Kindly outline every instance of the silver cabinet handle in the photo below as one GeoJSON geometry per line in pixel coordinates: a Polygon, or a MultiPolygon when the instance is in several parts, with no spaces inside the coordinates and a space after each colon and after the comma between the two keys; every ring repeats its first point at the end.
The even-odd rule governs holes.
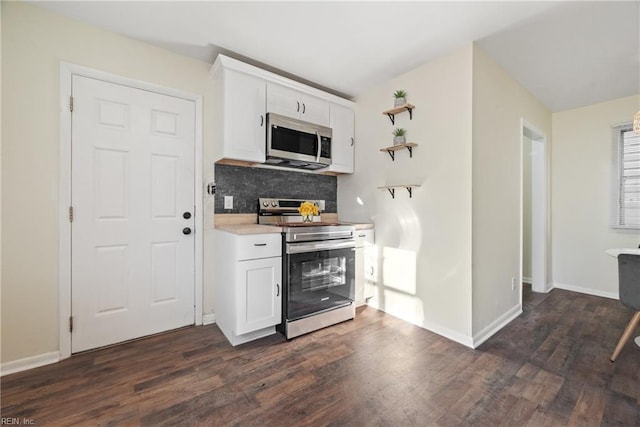
{"type": "Polygon", "coordinates": [[[366,234],[359,234],[358,237],[366,237],[366,234]]]}
{"type": "Polygon", "coordinates": [[[262,115],[260,115],[260,126],[261,128],[264,124],[264,116],[262,115]]]}
{"type": "Polygon", "coordinates": [[[305,103],[302,104],[303,108],[302,113],[304,114],[306,110],[306,106],[305,103]]]}
{"type": "Polygon", "coordinates": [[[370,268],[370,275],[373,276],[374,274],[374,268],[372,265],[370,268]]]}
{"type": "Polygon", "coordinates": [[[301,111],[300,110],[300,103],[299,101],[295,101],[297,102],[297,112],[301,111]]]}
{"type": "Polygon", "coordinates": [[[277,290],[277,292],[276,296],[280,296],[280,285],[278,284],[276,284],[277,290]]]}
{"type": "Polygon", "coordinates": [[[353,146],[354,144],[354,138],[353,137],[349,138],[351,139],[351,144],[349,145],[353,146]]]}
{"type": "Polygon", "coordinates": [[[317,149],[316,163],[318,163],[320,158],[321,152],[321,138],[319,134],[319,131],[316,130],[317,144],[318,144],[317,149]]]}
{"type": "Polygon", "coordinates": [[[267,243],[255,243],[254,246],[259,247],[263,246],[267,246],[267,243]]]}

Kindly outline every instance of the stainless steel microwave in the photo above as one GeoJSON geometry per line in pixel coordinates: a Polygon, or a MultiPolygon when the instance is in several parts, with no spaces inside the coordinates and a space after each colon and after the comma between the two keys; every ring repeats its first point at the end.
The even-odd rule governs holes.
{"type": "Polygon", "coordinates": [[[310,123],[273,113],[267,113],[267,131],[266,164],[270,165],[313,170],[325,168],[331,165],[331,151],[332,129],[327,127],[310,123]]]}

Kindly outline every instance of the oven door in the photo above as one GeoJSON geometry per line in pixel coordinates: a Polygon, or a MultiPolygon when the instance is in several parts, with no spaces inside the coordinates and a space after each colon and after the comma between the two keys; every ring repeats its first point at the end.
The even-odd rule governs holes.
{"type": "Polygon", "coordinates": [[[355,286],[355,244],[353,240],[343,241],[287,244],[286,264],[287,284],[287,292],[285,316],[287,320],[294,320],[335,308],[350,304],[354,300],[355,286]]]}

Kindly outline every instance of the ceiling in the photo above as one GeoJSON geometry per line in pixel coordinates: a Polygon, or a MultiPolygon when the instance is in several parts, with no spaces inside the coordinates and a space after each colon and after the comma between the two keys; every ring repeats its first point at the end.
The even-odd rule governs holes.
{"type": "Polygon", "coordinates": [[[517,2],[509,1],[487,2],[294,2],[130,1],[47,1],[34,3],[47,9],[87,23],[212,63],[219,52],[287,75],[349,98],[429,61],[451,50],[474,41],[510,74],[554,112],[578,107],[640,93],[640,2],[517,2]]]}

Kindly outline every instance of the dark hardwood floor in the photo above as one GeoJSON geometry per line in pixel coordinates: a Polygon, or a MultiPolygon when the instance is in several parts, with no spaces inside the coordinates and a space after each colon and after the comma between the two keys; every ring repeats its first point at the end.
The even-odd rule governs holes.
{"type": "Polygon", "coordinates": [[[632,313],[617,301],[558,290],[545,295],[525,293],[523,314],[478,349],[470,349],[371,308],[360,309],[356,319],[287,342],[280,334],[235,348],[229,345],[215,325],[189,328],[75,356],[56,364],[2,377],[1,416],[32,420],[34,425],[61,426],[84,425],[201,425],[298,426],[302,425],[403,426],[557,426],[640,425],[640,349],[630,340],[614,364],[608,359],[632,313]]]}

